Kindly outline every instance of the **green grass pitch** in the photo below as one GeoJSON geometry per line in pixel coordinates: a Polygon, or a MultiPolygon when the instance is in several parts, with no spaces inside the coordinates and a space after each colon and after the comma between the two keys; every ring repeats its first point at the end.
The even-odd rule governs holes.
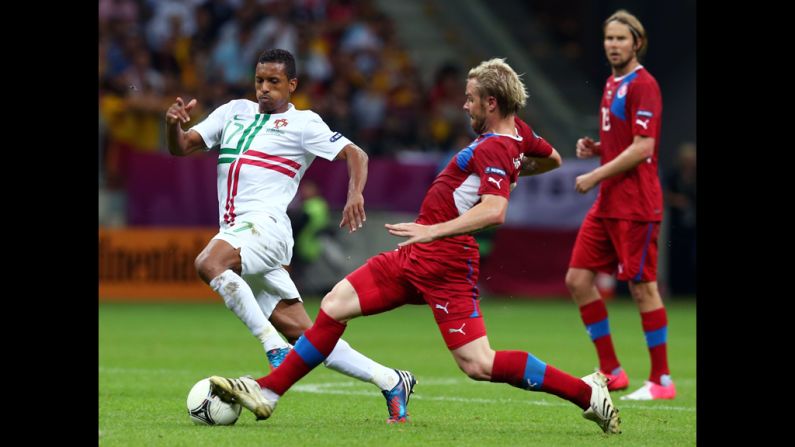
{"type": "MultiPolygon", "coordinates": [[[[162,445],[167,446],[419,446],[608,445],[647,446],[694,445],[696,441],[696,320],[694,300],[672,300],[667,303],[669,323],[668,338],[669,363],[679,396],[674,401],[626,402],[617,398],[641,385],[649,372],[649,360],[638,313],[630,299],[622,298],[608,303],[611,330],[617,353],[630,378],[630,390],[612,393],[622,418],[622,435],[607,436],[593,423],[582,418],[580,409],[561,399],[541,392],[528,392],[505,385],[472,381],[459,371],[443,342],[429,310],[424,306],[408,306],[383,314],[351,321],[344,337],[354,347],[384,365],[412,370],[419,382],[409,406],[410,423],[387,426],[385,402],[377,388],[319,366],[282,398],[270,420],[257,422],[245,408],[236,425],[229,427],[195,426],[189,419],[184,403],[193,383],[210,375],[265,375],[268,367],[260,344],[223,304],[170,304],[100,303],[99,308],[99,445],[106,446],[162,445]]],[[[481,301],[492,349],[527,350],[543,361],[578,377],[591,373],[598,362],[574,304],[568,300],[541,301],[485,298],[481,301]]],[[[316,316],[319,300],[306,300],[309,316],[316,316]]]]}

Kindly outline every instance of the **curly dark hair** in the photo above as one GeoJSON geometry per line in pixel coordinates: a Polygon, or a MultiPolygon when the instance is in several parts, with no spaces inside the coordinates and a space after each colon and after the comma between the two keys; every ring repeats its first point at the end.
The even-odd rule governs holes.
{"type": "Polygon", "coordinates": [[[257,63],[282,63],[288,79],[293,79],[297,77],[295,60],[294,56],[288,51],[281,49],[271,49],[263,52],[259,57],[257,63]]]}

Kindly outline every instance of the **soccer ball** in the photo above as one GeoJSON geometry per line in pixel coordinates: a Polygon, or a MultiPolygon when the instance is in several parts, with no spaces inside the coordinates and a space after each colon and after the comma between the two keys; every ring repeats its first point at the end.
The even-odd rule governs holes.
{"type": "Polygon", "coordinates": [[[188,413],[192,421],[198,425],[233,425],[239,417],[242,408],[238,403],[230,404],[222,401],[218,396],[214,395],[211,391],[209,379],[205,378],[196,383],[189,392],[187,399],[187,405],[188,413]]]}

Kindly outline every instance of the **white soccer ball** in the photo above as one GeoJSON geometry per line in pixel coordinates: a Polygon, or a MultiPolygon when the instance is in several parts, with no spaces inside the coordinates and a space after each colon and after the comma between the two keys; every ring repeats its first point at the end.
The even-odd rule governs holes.
{"type": "Polygon", "coordinates": [[[233,425],[239,417],[242,408],[238,403],[231,404],[224,402],[217,396],[211,392],[209,379],[205,378],[196,383],[189,392],[187,399],[187,407],[189,416],[194,423],[200,425],[233,425]]]}

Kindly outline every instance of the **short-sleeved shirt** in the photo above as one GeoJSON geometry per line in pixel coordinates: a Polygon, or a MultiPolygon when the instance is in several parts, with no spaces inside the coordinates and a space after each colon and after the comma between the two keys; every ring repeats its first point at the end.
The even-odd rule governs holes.
{"type": "MultiPolygon", "coordinates": [[[[454,156],[443,171],[435,179],[425,196],[416,222],[425,225],[430,225],[455,219],[479,203],[482,195],[491,194],[509,198],[512,183],[516,182],[519,175],[522,154],[537,157],[548,157],[552,152],[552,148],[545,140],[534,133],[530,127],[520,119],[516,118],[516,135],[507,135],[491,133],[481,134],[469,145],[454,156]]],[[[430,243],[418,244],[413,251],[418,256],[443,257],[453,255],[461,255],[471,249],[477,250],[477,244],[470,234],[440,239],[430,243]]]]}
{"type": "Polygon", "coordinates": [[[339,133],[332,132],[324,121],[315,112],[297,110],[290,103],[286,112],[275,114],[259,114],[258,104],[248,100],[234,100],[217,108],[204,120],[192,128],[200,134],[207,148],[220,147],[217,165],[217,187],[220,225],[222,229],[232,227],[244,217],[255,220],[270,217],[278,224],[289,230],[290,222],[285,210],[295,195],[301,178],[317,155],[331,161],[351,141],[339,133]]]}
{"type": "Polygon", "coordinates": [[[643,161],[634,168],[604,180],[600,184],[599,193],[591,211],[597,217],[644,221],[661,221],[663,212],[662,195],[658,171],[659,140],[661,124],[662,102],[660,90],[656,80],[640,65],[633,72],[618,78],[610,75],[605,86],[600,109],[600,120],[601,164],[604,165],[614,159],[633,143],[634,136],[639,135],[654,138],[654,151],[652,156],[643,161]]]}

